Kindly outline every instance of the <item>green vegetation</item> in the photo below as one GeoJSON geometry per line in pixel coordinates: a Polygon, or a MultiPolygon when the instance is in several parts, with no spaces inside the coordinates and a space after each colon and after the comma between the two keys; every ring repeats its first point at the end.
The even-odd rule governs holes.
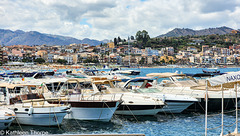
{"type": "Polygon", "coordinates": [[[98,60],[87,59],[82,62],[84,63],[99,63],[99,60],[98,60]]]}
{"type": "MultiPolygon", "coordinates": [[[[143,30],[144,31],[138,31],[135,36],[136,40],[134,43],[131,43],[132,46],[135,47],[141,48],[150,47],[154,49],[159,49],[167,47],[173,47],[175,51],[176,52],[180,50],[186,50],[188,46],[194,47],[198,49],[198,51],[202,51],[201,50],[202,45],[209,45],[210,47],[215,46],[219,47],[228,48],[234,44],[240,44],[240,34],[230,34],[220,35],[216,34],[199,36],[191,36],[171,37],[170,37],[150,38],[147,31],[143,30]]],[[[114,38],[114,41],[115,45],[119,45],[120,40],[121,41],[121,45],[127,44],[126,39],[122,40],[119,36],[118,38],[114,38]]],[[[135,39],[133,38],[135,37],[131,36],[131,40],[135,39]]]]}
{"type": "Polygon", "coordinates": [[[147,31],[145,30],[141,31],[139,31],[137,32],[135,37],[136,37],[137,42],[137,46],[140,48],[147,47],[147,46],[151,46],[151,43],[147,41],[151,40],[150,39],[150,36],[149,36],[147,31]]]}
{"type": "Polygon", "coordinates": [[[57,63],[64,64],[68,63],[66,62],[68,61],[63,59],[59,59],[58,58],[57,63]]]}
{"type": "Polygon", "coordinates": [[[172,46],[170,47],[174,47],[174,49],[176,52],[180,50],[185,50],[190,46],[197,48],[200,52],[202,45],[209,45],[210,47],[214,46],[226,48],[233,45],[234,44],[240,44],[240,38],[239,40],[240,35],[238,34],[227,34],[225,35],[214,35],[196,36],[191,36],[173,37],[168,37],[156,38],[152,38],[149,40],[150,44],[149,48],[150,47],[157,49],[172,46]],[[201,42],[197,42],[197,40],[202,40],[201,42]]]}
{"type": "Polygon", "coordinates": [[[36,62],[40,64],[44,63],[46,61],[42,58],[38,58],[33,61],[36,62]]]}

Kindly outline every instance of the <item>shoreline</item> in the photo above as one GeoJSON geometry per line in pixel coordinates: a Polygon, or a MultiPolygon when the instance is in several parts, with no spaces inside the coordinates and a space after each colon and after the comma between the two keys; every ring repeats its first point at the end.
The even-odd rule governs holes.
{"type": "MultiPolygon", "coordinates": [[[[51,65],[37,64],[39,65],[25,66],[0,66],[1,71],[12,70],[19,70],[23,71],[30,70],[50,70],[67,69],[75,69],[92,68],[96,68],[100,70],[104,68],[100,67],[101,66],[88,66],[76,65],[51,65]]],[[[146,66],[132,67],[129,69],[133,69],[150,68],[193,68],[210,69],[214,69],[231,68],[240,68],[240,65],[230,65],[218,66],[211,68],[213,67],[200,67],[184,65],[168,65],[164,66],[146,66]]],[[[119,66],[110,65],[107,69],[118,68],[119,66]]]]}

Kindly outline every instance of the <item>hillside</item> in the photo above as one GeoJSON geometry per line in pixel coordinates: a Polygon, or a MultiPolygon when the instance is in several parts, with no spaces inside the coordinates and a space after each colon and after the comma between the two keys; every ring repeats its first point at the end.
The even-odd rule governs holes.
{"type": "Polygon", "coordinates": [[[86,38],[82,40],[77,39],[75,38],[63,36],[46,34],[37,32],[38,31],[33,31],[25,32],[21,30],[12,31],[10,30],[0,29],[0,44],[3,45],[20,45],[18,44],[25,45],[40,45],[44,44],[49,45],[68,45],[74,43],[80,44],[81,43],[93,45],[93,46],[101,44],[103,42],[96,40],[94,40],[86,38]]]}
{"type": "Polygon", "coordinates": [[[228,27],[222,26],[224,27],[212,28],[205,29],[199,30],[194,30],[186,28],[176,28],[169,32],[165,34],[157,36],[157,38],[164,37],[177,37],[190,35],[191,36],[199,35],[197,36],[206,35],[217,34],[222,35],[230,33],[233,29],[228,27]]]}

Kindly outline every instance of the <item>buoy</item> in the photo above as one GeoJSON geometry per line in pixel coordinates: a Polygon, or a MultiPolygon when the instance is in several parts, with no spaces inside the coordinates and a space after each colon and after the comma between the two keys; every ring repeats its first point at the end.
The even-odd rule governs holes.
{"type": "Polygon", "coordinates": [[[115,79],[117,79],[117,76],[112,77],[115,79]]]}

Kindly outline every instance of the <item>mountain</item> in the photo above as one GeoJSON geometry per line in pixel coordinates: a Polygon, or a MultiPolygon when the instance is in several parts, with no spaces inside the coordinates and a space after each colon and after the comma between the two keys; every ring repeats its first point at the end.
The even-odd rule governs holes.
{"type": "Polygon", "coordinates": [[[217,34],[222,35],[226,34],[231,33],[231,32],[233,29],[228,27],[222,26],[224,27],[212,28],[205,29],[199,30],[194,30],[187,28],[176,28],[169,32],[165,34],[157,36],[158,38],[161,37],[177,37],[191,35],[189,36],[198,35],[206,35],[217,34]]]}
{"type": "Polygon", "coordinates": [[[100,44],[104,42],[96,40],[86,38],[82,40],[77,39],[75,38],[57,35],[46,34],[35,31],[23,32],[25,31],[19,30],[13,31],[4,29],[0,29],[0,45],[40,45],[44,44],[49,45],[68,45],[73,43],[80,44],[87,44],[95,46],[100,44]]]}

